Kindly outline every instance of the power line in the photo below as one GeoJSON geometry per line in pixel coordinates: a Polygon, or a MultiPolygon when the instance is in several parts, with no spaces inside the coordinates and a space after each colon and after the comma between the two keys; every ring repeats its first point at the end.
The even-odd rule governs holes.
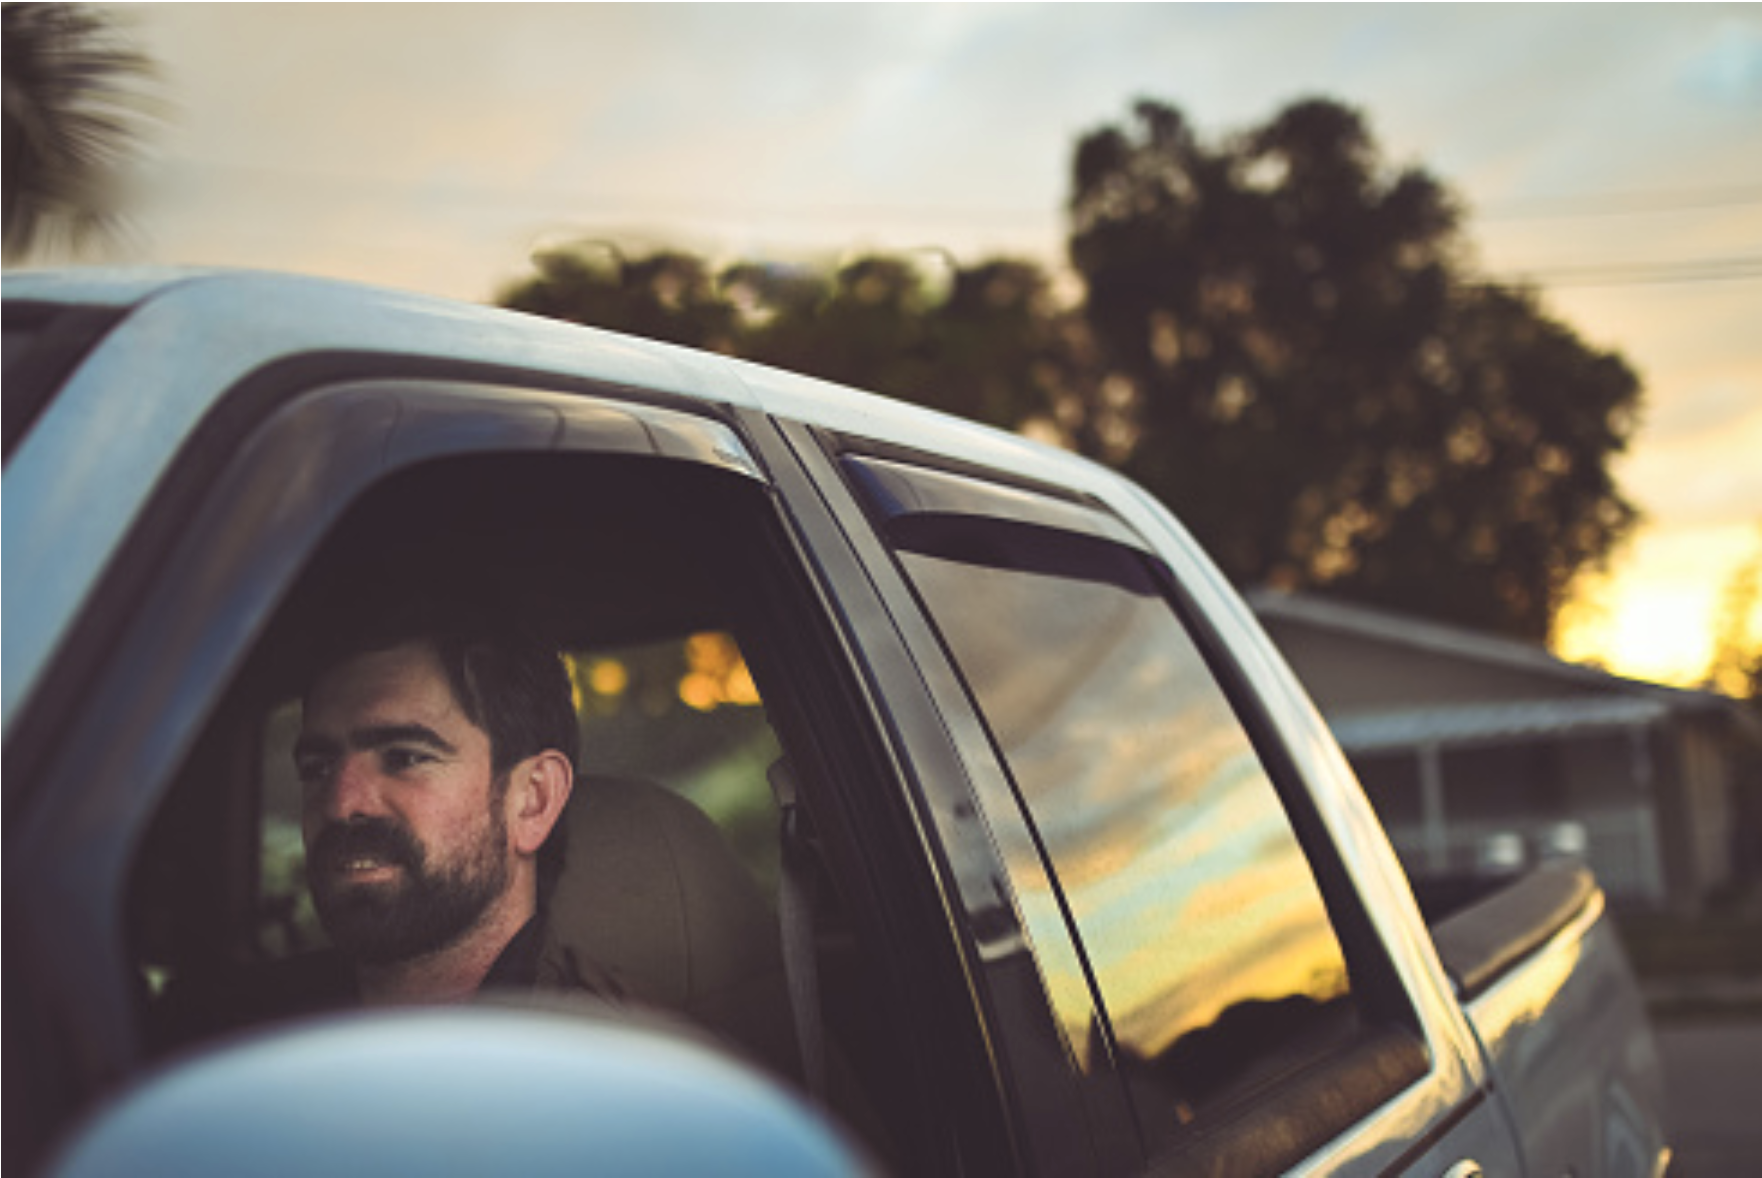
{"type": "Polygon", "coordinates": [[[1550,288],[1739,281],[1762,277],[1762,255],[1731,255],[1733,256],[1640,263],[1617,263],[1540,268],[1494,277],[1494,282],[1527,283],[1550,288]]]}
{"type": "MultiPolygon", "coordinates": [[[[747,218],[781,219],[793,224],[912,219],[943,226],[982,224],[1004,229],[1000,222],[1015,221],[1017,229],[1061,215],[1018,208],[868,204],[841,205],[719,199],[713,196],[665,197],[536,186],[451,181],[426,190],[447,203],[471,207],[570,204],[577,218],[602,222],[609,216],[714,221],[747,218]]],[[[1558,288],[1744,281],[1762,277],[1762,255],[1734,255],[1706,258],[1514,268],[1487,277],[1488,282],[1558,288]]],[[[1476,216],[1483,220],[1586,217],[1699,210],[1762,204],[1762,184],[1637,193],[1592,193],[1504,202],[1476,216]]],[[[383,176],[362,177],[278,165],[224,161],[209,158],[184,161],[202,170],[285,185],[343,188],[356,195],[365,190],[386,196],[424,187],[383,176]]]]}
{"type": "Polygon", "coordinates": [[[247,182],[333,191],[346,195],[368,194],[383,199],[402,199],[419,193],[433,201],[475,209],[513,207],[563,206],[573,214],[630,218],[673,217],[723,220],[765,218],[789,221],[840,221],[863,218],[897,220],[902,218],[949,223],[1039,225],[1062,217],[1062,209],[1037,210],[1024,207],[795,201],[696,194],[682,195],[569,187],[552,183],[529,185],[509,182],[458,180],[429,183],[379,175],[353,174],[273,164],[190,157],[182,162],[191,169],[247,182]]]}
{"type": "MultiPolygon", "coordinates": [[[[898,204],[854,202],[837,205],[760,199],[745,200],[699,194],[687,196],[542,185],[453,180],[432,186],[385,176],[366,176],[265,163],[186,157],[184,164],[212,173],[283,184],[376,191],[386,195],[419,190],[450,203],[482,207],[521,203],[569,204],[588,212],[636,208],[652,215],[700,217],[771,217],[824,220],[854,217],[919,218],[944,221],[1039,223],[1063,216],[1063,208],[1033,209],[1024,207],[898,204]]],[[[1472,210],[1471,221],[1594,218],[1762,205],[1762,183],[1642,192],[1585,193],[1500,200],[1472,210]]]]}
{"type": "Polygon", "coordinates": [[[1538,219],[1565,219],[1699,211],[1762,204],[1762,185],[1732,185],[1665,191],[1588,193],[1513,199],[1493,202],[1473,212],[1472,220],[1499,221],[1538,219]]]}

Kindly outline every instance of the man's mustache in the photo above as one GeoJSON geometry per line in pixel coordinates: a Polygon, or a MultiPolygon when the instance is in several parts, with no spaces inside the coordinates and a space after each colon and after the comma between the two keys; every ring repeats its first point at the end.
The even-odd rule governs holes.
{"type": "Polygon", "coordinates": [[[328,823],[319,833],[308,850],[308,872],[318,877],[335,874],[352,861],[367,858],[415,871],[421,868],[424,858],[422,847],[411,832],[401,824],[385,818],[355,818],[347,821],[328,823]]]}

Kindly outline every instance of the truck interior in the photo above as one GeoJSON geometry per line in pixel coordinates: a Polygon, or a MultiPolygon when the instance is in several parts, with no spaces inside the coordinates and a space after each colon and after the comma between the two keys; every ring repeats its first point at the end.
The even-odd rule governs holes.
{"type": "Polygon", "coordinates": [[[569,859],[549,898],[547,918],[572,949],[616,974],[639,1004],[681,1017],[798,1088],[814,1086],[877,1155],[898,1158],[895,1143],[920,1135],[921,1093],[883,963],[866,953],[862,920],[845,901],[852,874],[829,863],[821,831],[839,826],[818,780],[831,733],[804,698],[828,702],[837,692],[807,689],[800,652],[814,623],[767,493],[753,481],[693,464],[620,456],[517,456],[446,460],[387,479],[355,504],[312,557],[204,727],[140,848],[129,896],[128,938],[138,973],[145,1037],[153,1053],[189,1048],[194,1031],[176,1014],[262,966],[321,950],[325,939],[304,886],[298,786],[290,753],[314,640],[368,601],[391,595],[464,594],[505,602],[564,651],[583,735],[577,787],[565,812],[569,859]],[[809,820],[791,854],[796,878],[819,898],[805,916],[780,904],[786,873],[776,779],[800,777],[809,820]],[[804,1054],[788,973],[810,968],[821,997],[805,1035],[825,1065],[804,1054]],[[785,960],[784,939],[809,945],[809,961],[785,960]]]}

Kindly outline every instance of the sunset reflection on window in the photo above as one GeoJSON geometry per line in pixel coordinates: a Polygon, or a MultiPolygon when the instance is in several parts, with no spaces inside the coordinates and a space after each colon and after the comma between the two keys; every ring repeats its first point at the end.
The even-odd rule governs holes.
{"type": "MultiPolygon", "coordinates": [[[[1312,1053],[1317,1031],[1330,1040],[1348,989],[1345,962],[1321,896],[1278,794],[1210,669],[1138,556],[1119,547],[1042,532],[977,524],[948,528],[900,556],[962,668],[1025,801],[1084,946],[1128,1081],[1147,1123],[1183,1123],[1225,1091],[1283,1075],[1312,1053]]],[[[1001,847],[1030,933],[1052,941],[1063,916],[1036,847],[1001,847]]],[[[1047,988],[1076,1058],[1094,1064],[1088,985],[1081,977],[1047,976],[1047,988]]]]}

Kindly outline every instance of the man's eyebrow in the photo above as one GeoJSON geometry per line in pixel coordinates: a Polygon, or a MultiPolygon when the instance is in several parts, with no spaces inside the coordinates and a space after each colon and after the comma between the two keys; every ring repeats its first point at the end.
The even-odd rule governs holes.
{"type": "Polygon", "coordinates": [[[349,734],[349,744],[355,748],[373,749],[398,744],[416,744],[426,746],[447,754],[454,754],[458,752],[457,748],[438,733],[425,725],[415,723],[368,726],[352,730],[349,734]]]}
{"type": "MultiPolygon", "coordinates": [[[[426,725],[411,723],[367,726],[350,731],[347,738],[347,746],[359,749],[376,749],[399,744],[415,744],[431,748],[450,755],[458,752],[455,746],[426,725]]],[[[343,745],[332,737],[318,734],[301,734],[295,741],[293,754],[297,759],[304,756],[336,754],[343,750],[343,745]]]]}

